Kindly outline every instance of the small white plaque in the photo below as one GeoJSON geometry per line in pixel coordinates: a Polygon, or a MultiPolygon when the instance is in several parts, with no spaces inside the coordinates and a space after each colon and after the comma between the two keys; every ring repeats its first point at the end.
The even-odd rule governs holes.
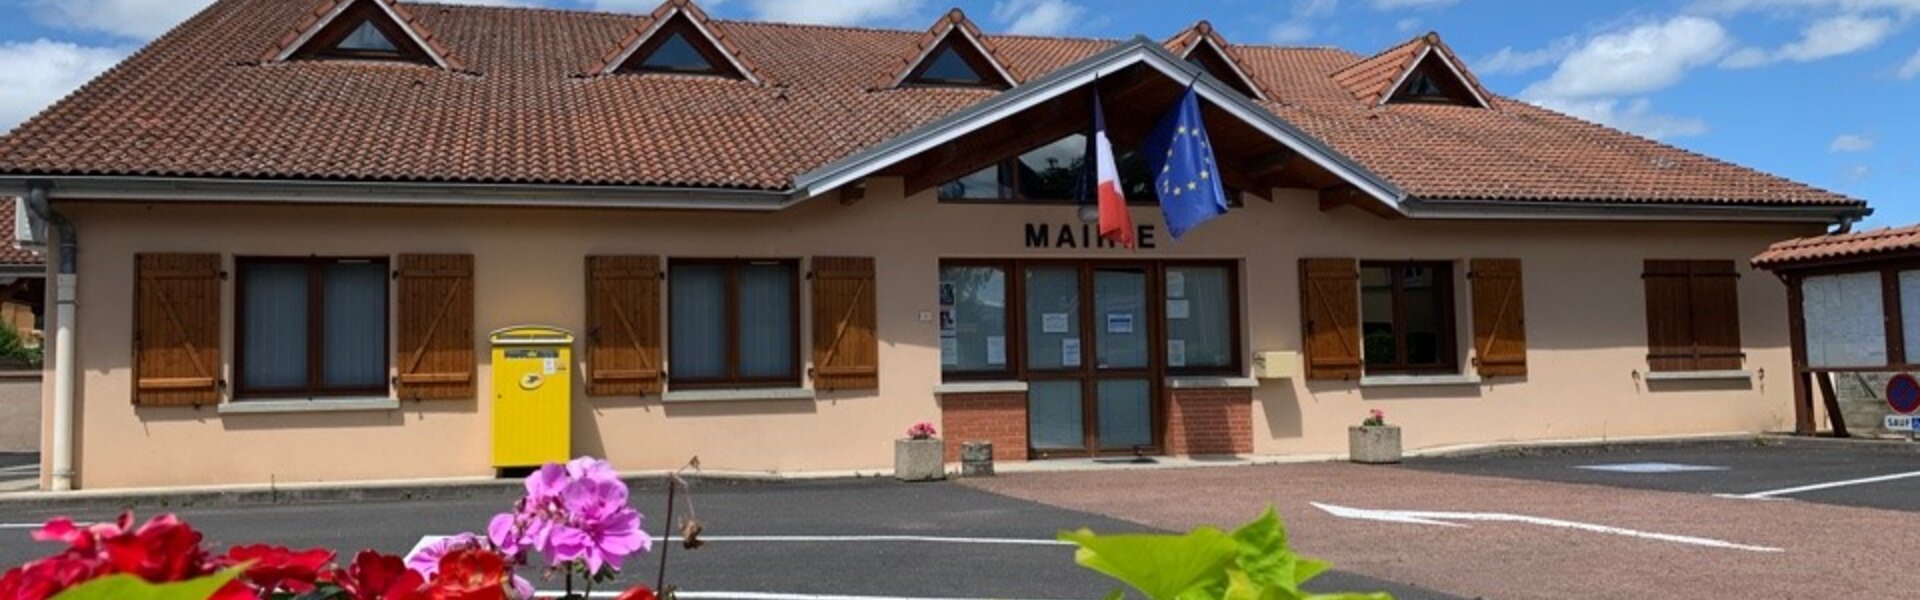
{"type": "Polygon", "coordinates": [[[1172,299],[1167,301],[1167,318],[1171,320],[1184,320],[1190,318],[1190,301],[1185,299],[1172,299]]]}
{"type": "Polygon", "coordinates": [[[1186,366],[1187,361],[1185,340],[1177,339],[1168,339],[1168,351],[1167,362],[1169,367],[1182,367],[1186,366]]]}
{"type": "Polygon", "coordinates": [[[557,373],[558,363],[557,358],[544,358],[542,361],[542,368],[543,374],[550,375],[557,373]]]}
{"type": "Polygon", "coordinates": [[[1108,313],[1106,317],[1107,328],[1107,332],[1111,334],[1133,334],[1135,326],[1135,321],[1133,313],[1108,313]]]}
{"type": "Polygon", "coordinates": [[[1006,364],[1006,338],[1003,336],[988,336],[986,339],[986,361],[988,365],[998,366],[1006,364]]]}
{"type": "Polygon", "coordinates": [[[1186,298],[1186,281],[1185,272],[1169,270],[1166,275],[1167,297],[1173,299],[1186,298]]]}
{"type": "Polygon", "coordinates": [[[1079,339],[1063,339],[1061,342],[1061,361],[1063,366],[1068,367],[1076,367],[1080,366],[1082,358],[1081,353],[1081,344],[1079,339]]]}
{"type": "Polygon", "coordinates": [[[1044,313],[1042,316],[1042,333],[1051,334],[1064,334],[1069,332],[1069,313],[1044,313]]]}
{"type": "Polygon", "coordinates": [[[1883,429],[1891,431],[1914,431],[1920,428],[1920,419],[1914,416],[1904,415],[1886,415],[1883,420],[1883,429]]]}

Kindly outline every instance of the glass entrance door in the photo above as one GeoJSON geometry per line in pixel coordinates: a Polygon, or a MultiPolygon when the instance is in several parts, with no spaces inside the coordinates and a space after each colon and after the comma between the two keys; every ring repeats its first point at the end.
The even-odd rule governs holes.
{"type": "Polygon", "coordinates": [[[1025,351],[1029,381],[1029,449],[1039,458],[1159,452],[1157,394],[1160,362],[1155,355],[1156,326],[1150,306],[1153,271],[1145,266],[1072,264],[1027,266],[1023,271],[1025,351]]]}

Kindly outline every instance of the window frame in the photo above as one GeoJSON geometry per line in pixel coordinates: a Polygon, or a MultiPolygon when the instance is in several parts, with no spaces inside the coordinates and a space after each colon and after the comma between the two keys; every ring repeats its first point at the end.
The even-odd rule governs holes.
{"type": "Polygon", "coordinates": [[[1358,266],[1360,283],[1357,287],[1361,297],[1359,312],[1360,321],[1361,365],[1363,375],[1426,374],[1457,374],[1461,370],[1459,346],[1459,320],[1455,260],[1360,260],[1358,266]],[[1408,364],[1405,297],[1405,270],[1414,267],[1436,268],[1435,280],[1436,294],[1441,300],[1440,363],[1432,365],[1408,364]],[[1395,360],[1391,364],[1377,365],[1369,361],[1365,351],[1367,314],[1364,298],[1366,293],[1365,274],[1369,268],[1390,268],[1391,291],[1395,345],[1395,360]]]}
{"type": "Polygon", "coordinates": [[[392,325],[394,307],[392,262],[389,256],[309,256],[305,257],[235,256],[234,314],[233,397],[236,401],[300,398],[328,398],[390,396],[392,392],[393,346],[395,342],[392,325]],[[246,309],[248,268],[257,265],[300,265],[307,269],[307,383],[304,387],[290,388],[252,387],[246,378],[247,346],[246,309]],[[389,275],[383,279],[382,294],[383,308],[379,325],[385,342],[381,355],[387,375],[379,386],[330,388],[324,384],[325,350],[325,265],[363,262],[380,265],[389,275]]]}
{"type": "Polygon", "coordinates": [[[302,58],[326,60],[368,60],[430,64],[431,60],[407,32],[371,3],[363,3],[339,15],[323,30],[307,43],[306,48],[312,49],[301,52],[298,57],[302,58]],[[339,46],[363,23],[370,23],[397,49],[393,52],[343,49],[339,46]]]}
{"type": "MultiPolygon", "coordinates": [[[[1739,261],[1732,259],[1644,259],[1642,263],[1642,299],[1651,302],[1654,297],[1652,284],[1654,277],[1676,277],[1676,274],[1656,274],[1656,266],[1673,267],[1686,264],[1687,311],[1685,315],[1689,356],[1656,353],[1655,332],[1661,329],[1654,319],[1655,314],[1650,305],[1643,308],[1643,317],[1646,322],[1646,355],[1647,371],[1653,373],[1679,373],[1744,369],[1749,357],[1746,348],[1745,324],[1740,317],[1739,261]],[[1696,317],[1702,313],[1700,303],[1702,280],[1709,277],[1730,278],[1732,306],[1706,311],[1731,320],[1731,329],[1740,340],[1732,353],[1710,356],[1702,351],[1702,328],[1696,317]],[[1699,363],[1713,359],[1731,360],[1737,365],[1725,368],[1705,367],[1699,363]],[[1691,361],[1691,367],[1674,366],[1678,361],[1691,361]],[[1722,271],[1716,273],[1702,271],[1722,271]]],[[[1882,297],[1883,311],[1887,300],[1883,279],[1882,297]]]]}
{"type": "Polygon", "coordinates": [[[663,292],[667,312],[663,329],[665,361],[667,365],[665,377],[667,390],[797,388],[802,386],[806,359],[802,353],[802,314],[800,281],[804,276],[800,268],[800,260],[795,258],[669,258],[665,266],[666,288],[663,292]],[[718,378],[691,379],[674,374],[672,353],[674,324],[673,271],[678,266],[719,266],[725,270],[726,330],[724,334],[726,375],[718,378]],[[777,264],[789,268],[788,295],[790,302],[790,338],[788,351],[791,357],[789,373],[765,377],[744,377],[740,375],[740,268],[754,264],[777,264]]]}
{"type": "Polygon", "coordinates": [[[1028,329],[1026,321],[1026,270],[1033,267],[1070,267],[1082,272],[1082,285],[1088,285],[1091,271],[1104,267],[1145,267],[1148,275],[1149,296],[1155,304],[1147,312],[1153,334],[1149,342],[1149,353],[1153,360],[1147,368],[1168,377],[1237,377],[1246,375],[1245,323],[1241,263],[1232,259],[1152,259],[1148,260],[1047,258],[1042,259],[942,258],[937,266],[943,271],[950,267],[994,267],[1002,269],[1006,277],[1007,366],[1000,371],[953,371],[941,364],[941,378],[945,382],[992,381],[1034,381],[1036,375],[1075,373],[1092,368],[1091,361],[1083,361],[1083,367],[1066,370],[1040,370],[1030,368],[1026,359],[1028,329]],[[1166,342],[1168,338],[1165,277],[1168,268],[1222,268],[1228,273],[1227,282],[1231,360],[1228,365],[1172,367],[1166,364],[1166,342]]]}
{"type": "Polygon", "coordinates": [[[1006,82],[1002,81],[998,69],[976,48],[962,50],[956,40],[961,34],[953,31],[930,51],[926,53],[902,81],[902,87],[981,89],[1007,89],[1006,82]],[[930,78],[926,75],[942,52],[952,52],[972,69],[979,79],[975,81],[930,78]]]}
{"type": "Polygon", "coordinates": [[[728,79],[744,79],[732,67],[732,61],[719,49],[684,15],[678,15],[652,34],[647,41],[634,51],[615,73],[684,75],[717,77],[728,79]],[[676,35],[681,36],[710,66],[706,69],[678,69],[650,66],[646,64],[649,58],[676,35]]]}

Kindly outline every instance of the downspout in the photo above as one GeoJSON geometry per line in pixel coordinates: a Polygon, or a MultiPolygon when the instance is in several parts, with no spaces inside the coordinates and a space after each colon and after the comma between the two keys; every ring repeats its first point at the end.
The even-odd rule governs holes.
{"type": "Polygon", "coordinates": [[[71,491],[74,479],[73,448],[74,385],[77,371],[75,362],[74,331],[76,323],[77,259],[78,243],[74,225],[66,216],[54,211],[49,204],[51,183],[45,182],[30,182],[26,205],[35,218],[52,225],[57,231],[58,243],[53,345],[55,352],[53,381],[54,405],[52,419],[53,434],[51,491],[71,491]]]}

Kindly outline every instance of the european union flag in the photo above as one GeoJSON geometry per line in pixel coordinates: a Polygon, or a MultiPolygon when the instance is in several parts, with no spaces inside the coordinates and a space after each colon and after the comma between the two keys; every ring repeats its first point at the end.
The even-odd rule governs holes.
{"type": "Polygon", "coordinates": [[[1220,179],[1213,151],[1202,117],[1196,92],[1190,84],[1181,98],[1160,121],[1143,146],[1146,157],[1156,176],[1156,190],[1171,234],[1176,239],[1203,223],[1228,212],[1229,203],[1220,179]]]}

